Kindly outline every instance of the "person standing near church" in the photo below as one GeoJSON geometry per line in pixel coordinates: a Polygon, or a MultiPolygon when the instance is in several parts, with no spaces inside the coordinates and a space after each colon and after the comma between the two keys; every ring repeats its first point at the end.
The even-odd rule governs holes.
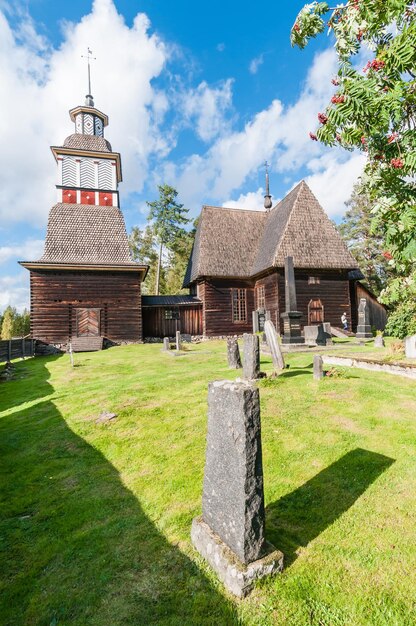
{"type": "Polygon", "coordinates": [[[343,330],[346,331],[348,330],[348,322],[346,312],[344,312],[341,317],[341,322],[343,326],[343,330]]]}

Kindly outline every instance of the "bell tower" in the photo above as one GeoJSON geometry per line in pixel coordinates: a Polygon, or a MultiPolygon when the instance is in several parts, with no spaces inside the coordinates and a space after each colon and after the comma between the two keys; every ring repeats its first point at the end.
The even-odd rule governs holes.
{"type": "Polygon", "coordinates": [[[63,145],[51,147],[57,166],[57,203],[50,209],[43,256],[36,261],[19,262],[30,271],[31,289],[31,331],[33,338],[61,349],[70,342],[74,350],[90,350],[102,346],[105,339],[112,341],[140,341],[142,337],[141,284],[144,280],[148,267],[132,261],[124,219],[120,209],[118,186],[122,179],[120,154],[114,151],[103,135],[108,123],[108,116],[95,107],[92,95],[89,64],[91,52],[88,48],[88,94],[84,103],[68,111],[75,131],[64,140],[63,145]]]}
{"type": "Polygon", "coordinates": [[[88,62],[88,93],[85,99],[85,104],[75,107],[69,111],[70,119],[75,124],[74,133],[67,137],[62,146],[52,146],[51,149],[58,165],[57,196],[57,202],[63,203],[119,207],[118,185],[122,179],[120,154],[113,152],[110,143],[104,139],[104,129],[108,124],[108,116],[96,108],[91,93],[91,81],[90,62],[93,58],[91,51],[88,47],[85,57],[88,62]]]}

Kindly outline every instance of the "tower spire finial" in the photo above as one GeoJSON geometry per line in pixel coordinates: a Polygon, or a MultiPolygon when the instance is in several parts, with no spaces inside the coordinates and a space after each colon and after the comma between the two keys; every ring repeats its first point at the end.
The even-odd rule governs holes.
{"type": "Polygon", "coordinates": [[[264,206],[266,210],[269,210],[272,206],[272,196],[270,195],[269,188],[269,175],[268,171],[269,165],[267,161],[265,161],[264,165],[265,169],[266,185],[266,192],[264,196],[264,206]]]}
{"type": "Polygon", "coordinates": [[[93,97],[91,93],[91,82],[90,61],[92,60],[96,60],[96,58],[92,56],[92,52],[88,46],[87,48],[87,54],[85,55],[81,55],[82,58],[86,58],[87,60],[88,74],[88,93],[86,96],[85,104],[88,106],[94,107],[94,102],[93,97]]]}

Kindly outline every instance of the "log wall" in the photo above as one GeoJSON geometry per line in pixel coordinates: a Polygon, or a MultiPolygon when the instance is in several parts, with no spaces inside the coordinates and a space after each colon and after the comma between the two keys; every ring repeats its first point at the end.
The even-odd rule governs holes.
{"type": "Polygon", "coordinates": [[[361,297],[362,298],[366,299],[370,314],[370,325],[375,327],[378,330],[384,330],[387,322],[387,310],[382,304],[378,302],[376,297],[367,290],[361,283],[357,282],[355,285],[355,304],[356,308],[353,322],[358,323],[358,308],[361,297]]]}
{"type": "MultiPolygon", "coordinates": [[[[297,299],[297,309],[304,314],[301,323],[302,327],[308,324],[308,305],[311,300],[321,300],[324,308],[324,321],[329,322],[332,326],[340,327],[341,323],[340,318],[345,310],[347,316],[349,329],[351,329],[351,306],[349,286],[350,282],[346,273],[341,271],[333,270],[312,269],[305,271],[295,270],[296,291],[297,299]],[[308,284],[308,280],[310,276],[319,277],[319,284],[308,284]]],[[[279,297],[279,308],[281,312],[285,311],[285,285],[284,272],[283,270],[278,273],[279,297]]],[[[280,319],[280,329],[283,333],[283,325],[280,319]]]]}
{"type": "Polygon", "coordinates": [[[203,334],[202,317],[202,304],[198,305],[162,306],[143,307],[143,333],[144,337],[174,337],[178,329],[183,334],[188,334],[195,336],[203,334]],[[178,319],[166,319],[166,311],[177,311],[178,319]]]}
{"type": "Polygon", "coordinates": [[[211,336],[239,335],[252,332],[252,313],[255,307],[254,300],[254,287],[253,282],[238,280],[229,280],[214,279],[204,282],[198,285],[198,296],[203,302],[203,325],[204,335],[211,336]],[[232,315],[232,288],[246,288],[246,296],[247,314],[245,322],[233,322],[232,315]]]}
{"type": "MultiPolygon", "coordinates": [[[[255,297],[256,295],[256,289],[260,286],[265,286],[265,310],[270,312],[270,318],[277,330],[279,329],[280,321],[280,314],[278,293],[279,289],[278,282],[278,276],[276,272],[260,279],[255,282],[255,297]]],[[[257,309],[257,304],[255,301],[255,306],[257,309]]]]}
{"type": "Polygon", "coordinates": [[[142,341],[141,284],[139,273],[132,272],[90,271],[63,271],[31,270],[31,336],[47,343],[59,344],[66,343],[72,336],[76,336],[76,308],[97,308],[101,310],[100,323],[100,335],[115,341],[142,341]]]}

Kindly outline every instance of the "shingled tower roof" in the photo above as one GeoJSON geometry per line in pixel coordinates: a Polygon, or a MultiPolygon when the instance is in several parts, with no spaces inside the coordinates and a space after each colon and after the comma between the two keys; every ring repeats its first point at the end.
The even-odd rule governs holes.
{"type": "Polygon", "coordinates": [[[283,267],[285,256],[292,256],[296,268],[317,268],[353,270],[359,268],[333,224],[324,211],[306,183],[302,181],[281,201],[270,212],[231,209],[216,207],[203,207],[197,230],[193,249],[188,265],[184,281],[185,286],[204,276],[247,278],[257,275],[274,267],[283,267]]]}
{"type": "Polygon", "coordinates": [[[88,94],[85,104],[71,109],[70,116],[75,126],[75,132],[66,138],[62,146],[53,146],[52,150],[58,167],[58,182],[57,186],[58,202],[50,209],[44,253],[38,261],[22,262],[25,267],[51,267],[55,266],[77,268],[100,269],[98,268],[137,270],[145,275],[148,267],[134,262],[131,257],[124,219],[119,206],[118,183],[122,180],[120,153],[113,152],[110,144],[104,137],[104,130],[108,123],[108,116],[95,108],[92,96],[88,94]]]}

